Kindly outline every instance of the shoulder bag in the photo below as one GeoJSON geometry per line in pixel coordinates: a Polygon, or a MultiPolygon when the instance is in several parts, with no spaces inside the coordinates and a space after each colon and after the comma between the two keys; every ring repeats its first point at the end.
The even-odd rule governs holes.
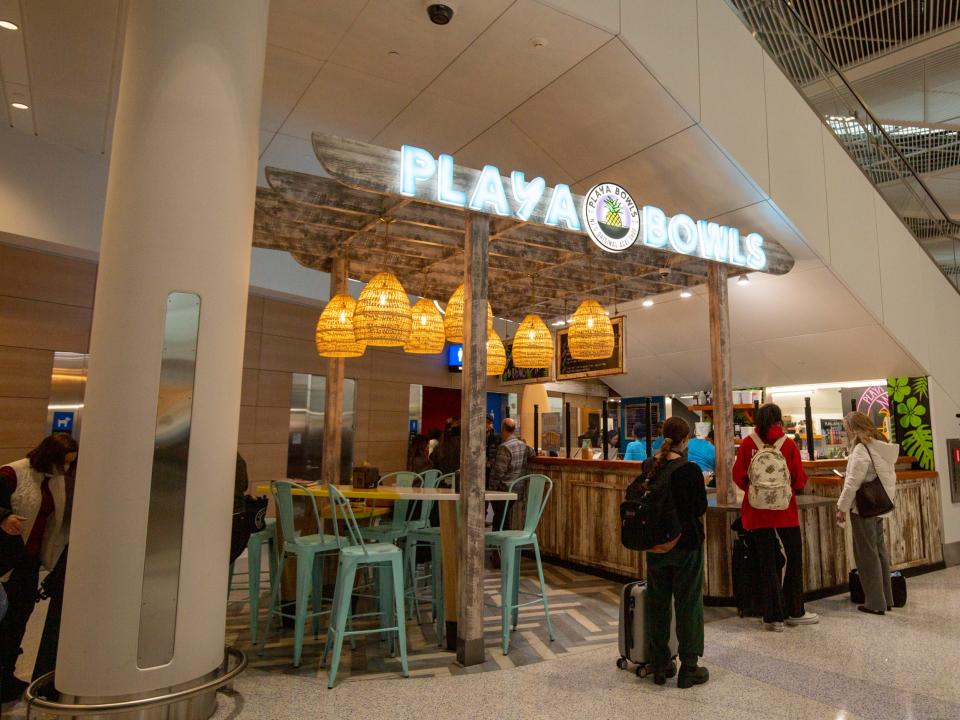
{"type": "Polygon", "coordinates": [[[862,444],[868,454],[875,476],[873,480],[862,483],[855,496],[858,513],[861,518],[871,518],[887,514],[893,510],[894,506],[887,493],[877,472],[872,454],[866,444],[862,444]]]}

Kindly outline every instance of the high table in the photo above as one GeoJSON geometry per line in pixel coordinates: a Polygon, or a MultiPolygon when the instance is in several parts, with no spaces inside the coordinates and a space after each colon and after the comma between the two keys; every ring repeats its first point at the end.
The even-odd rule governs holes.
{"type": "MultiPolygon", "coordinates": [[[[356,488],[350,485],[338,485],[337,489],[348,499],[357,499],[389,501],[435,501],[439,503],[444,593],[446,650],[456,652],[459,604],[459,538],[456,505],[460,493],[448,488],[429,489],[418,487],[383,486],[372,488],[356,488]]],[[[299,485],[293,492],[299,495],[312,495],[323,500],[328,500],[328,493],[325,484],[299,485]]],[[[489,502],[514,500],[518,497],[517,493],[501,491],[485,491],[485,500],[489,502]]],[[[270,484],[261,484],[256,487],[257,492],[266,493],[270,491],[270,484]]]]}

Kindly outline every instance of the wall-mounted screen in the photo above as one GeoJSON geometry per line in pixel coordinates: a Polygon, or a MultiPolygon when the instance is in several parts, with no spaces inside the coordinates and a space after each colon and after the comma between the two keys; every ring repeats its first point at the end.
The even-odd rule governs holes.
{"type": "Polygon", "coordinates": [[[463,366],[463,344],[448,344],[447,349],[447,359],[450,372],[462,372],[463,366]]]}

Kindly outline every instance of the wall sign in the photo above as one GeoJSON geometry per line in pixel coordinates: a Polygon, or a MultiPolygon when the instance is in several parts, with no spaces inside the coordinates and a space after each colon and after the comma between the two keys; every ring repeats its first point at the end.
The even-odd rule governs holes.
{"type": "Polygon", "coordinates": [[[593,242],[602,249],[611,252],[621,252],[632,246],[636,241],[640,231],[640,218],[636,204],[628,192],[620,186],[612,183],[602,183],[591,188],[583,198],[582,213],[586,229],[593,242]]]}
{"type": "Polygon", "coordinates": [[[551,375],[552,368],[519,368],[514,365],[512,355],[513,338],[504,340],[506,355],[506,365],[504,371],[501,375],[501,385],[518,385],[532,383],[539,383],[550,382],[552,379],[551,375]]]}
{"type": "Polygon", "coordinates": [[[620,374],[624,373],[624,332],[623,315],[611,318],[614,334],[614,349],[612,354],[608,359],[594,360],[579,360],[572,358],[569,351],[568,338],[569,329],[559,329],[556,336],[556,377],[558,381],[620,374]]]}

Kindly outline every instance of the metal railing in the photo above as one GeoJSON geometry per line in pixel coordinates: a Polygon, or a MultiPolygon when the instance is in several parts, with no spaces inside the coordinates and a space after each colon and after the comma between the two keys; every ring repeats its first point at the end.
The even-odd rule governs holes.
{"type": "MultiPolygon", "coordinates": [[[[765,50],[814,109],[824,104],[824,95],[830,95],[833,114],[821,118],[927,253],[960,293],[960,276],[946,270],[960,266],[960,223],[954,222],[923,180],[914,162],[915,152],[897,142],[897,136],[916,142],[917,132],[902,133],[898,128],[881,124],[858,95],[813,30],[809,28],[792,0],[726,0],[765,50]],[[816,88],[816,98],[811,93],[811,88],[816,88]]],[[[935,133],[928,140],[943,139],[947,153],[954,151],[951,134],[935,133]]]]}
{"type": "Polygon", "coordinates": [[[247,668],[247,656],[241,651],[232,647],[226,647],[224,661],[217,676],[198,685],[173,692],[165,693],[150,697],[122,701],[90,704],[63,703],[39,697],[37,691],[52,684],[54,677],[54,671],[45,674],[32,683],[27,689],[24,698],[27,707],[25,720],[31,720],[38,715],[77,718],[98,715],[110,715],[145,710],[157,707],[173,705],[207,693],[214,692],[230,682],[247,668]]]}

